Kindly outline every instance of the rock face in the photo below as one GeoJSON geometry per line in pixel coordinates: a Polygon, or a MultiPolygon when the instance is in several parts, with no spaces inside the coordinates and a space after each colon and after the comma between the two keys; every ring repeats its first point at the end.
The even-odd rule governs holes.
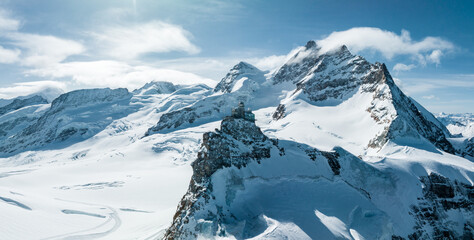
{"type": "MultiPolygon", "coordinates": [[[[271,214],[275,207],[270,202],[275,201],[278,208],[294,208],[296,221],[309,222],[300,226],[312,237],[319,236],[328,237],[330,233],[319,233],[325,226],[308,220],[308,214],[296,214],[304,211],[313,204],[325,204],[310,199],[321,193],[310,192],[323,184],[344,192],[352,197],[340,201],[350,200],[354,209],[344,214],[351,214],[354,223],[361,221],[371,226],[377,223],[377,227],[354,226],[358,231],[384,238],[392,235],[391,223],[383,212],[370,206],[371,193],[381,188],[389,192],[393,187],[393,183],[383,174],[342,149],[337,149],[333,152],[324,152],[308,146],[291,142],[281,142],[267,138],[253,122],[240,118],[226,117],[221,123],[220,130],[205,133],[197,159],[192,163],[193,173],[187,193],[183,197],[173,218],[173,222],[164,235],[164,239],[188,239],[222,237],[251,238],[268,238],[275,237],[264,228],[272,228],[267,220],[262,220],[262,215],[271,214]],[[294,187],[308,184],[309,193],[294,187]],[[254,197],[270,199],[254,202],[245,199],[254,197]],[[283,190],[288,187],[292,188],[299,196],[283,190]],[[255,189],[263,188],[268,190],[255,193],[255,189]],[[301,201],[306,203],[301,205],[292,202],[301,201]],[[366,181],[370,175],[372,180],[366,181]],[[288,156],[285,149],[290,151],[288,156]],[[274,194],[276,199],[271,199],[274,194]]],[[[334,190],[330,195],[339,195],[338,190],[334,190]]],[[[274,218],[278,219],[288,217],[284,214],[274,218]]],[[[276,236],[284,237],[287,231],[276,236]]],[[[306,234],[296,235],[302,237],[306,234]]]]}
{"type": "MultiPolygon", "coordinates": [[[[189,225],[194,225],[197,229],[200,224],[196,222],[196,214],[212,197],[212,191],[213,187],[210,178],[217,170],[234,166],[238,168],[245,167],[249,162],[256,161],[270,157],[270,150],[274,142],[270,141],[253,122],[243,119],[239,119],[231,117],[226,117],[221,124],[221,129],[214,132],[208,132],[203,135],[203,142],[197,158],[192,164],[193,170],[193,174],[188,191],[179,204],[178,209],[174,217],[172,226],[166,232],[165,239],[183,239],[196,237],[194,231],[189,225]]],[[[213,213],[205,214],[207,219],[220,218],[213,213]]],[[[213,231],[217,231],[219,219],[214,224],[213,231]]]]}
{"type": "Polygon", "coordinates": [[[332,52],[321,54],[317,45],[312,40],[306,44],[304,49],[297,53],[284,65],[280,69],[274,76],[274,84],[277,84],[290,81],[297,85],[297,90],[302,90],[308,97],[311,101],[322,101],[332,99],[341,101],[346,99],[357,88],[364,82],[372,79],[363,78],[371,69],[371,65],[362,57],[352,55],[345,46],[332,52]]]}
{"type": "MultiPolygon", "coordinates": [[[[421,195],[411,194],[408,202],[399,202],[403,198],[399,194],[407,190],[392,170],[379,170],[342,149],[338,148],[331,152],[322,151],[305,145],[269,139],[253,122],[241,118],[227,117],[221,123],[221,129],[204,134],[201,147],[196,160],[192,163],[193,173],[187,193],[183,197],[173,218],[173,222],[164,235],[164,239],[188,239],[221,237],[250,238],[265,239],[286,236],[289,232],[279,233],[281,226],[272,226],[273,222],[262,216],[270,216],[283,221],[287,216],[284,211],[290,211],[290,221],[298,222],[304,233],[296,228],[290,230],[297,236],[308,239],[318,237],[331,239],[338,235],[325,235],[324,228],[320,229],[321,222],[311,222],[306,214],[300,215],[300,211],[312,211],[328,204],[354,204],[341,216],[349,216],[348,224],[353,231],[351,236],[363,236],[368,239],[472,239],[473,227],[473,208],[474,190],[473,186],[453,180],[434,173],[407,181],[420,190],[421,195]],[[404,236],[399,236],[393,227],[396,223],[391,221],[401,216],[404,222],[414,221],[414,225],[404,236]],[[314,193],[308,193],[303,191],[305,183],[311,186],[306,190],[322,188],[325,194],[316,200],[314,193]],[[262,200],[267,199],[263,202],[251,202],[253,198],[262,200]],[[295,188],[291,190],[285,188],[288,183],[295,188]],[[326,184],[331,190],[324,190],[326,184]],[[343,200],[334,200],[340,196],[343,200]],[[412,203],[404,208],[402,205],[412,203]]],[[[322,217],[323,226],[328,226],[322,217]]]]}
{"type": "Polygon", "coordinates": [[[474,207],[474,186],[453,181],[436,173],[432,173],[425,177],[421,177],[420,181],[423,183],[423,197],[419,199],[419,204],[412,206],[412,214],[416,220],[415,232],[407,237],[410,239],[474,239],[474,221],[473,217],[474,207]],[[457,219],[454,222],[451,216],[456,216],[457,219]]]}
{"type": "Polygon", "coordinates": [[[276,110],[273,114],[272,116],[273,120],[278,120],[284,117],[285,115],[285,105],[283,104],[279,104],[276,110]]]}
{"type": "Polygon", "coordinates": [[[127,89],[106,89],[96,89],[80,90],[74,91],[61,95],[51,103],[51,107],[34,122],[20,132],[0,143],[0,156],[8,156],[20,151],[35,149],[54,143],[57,148],[63,144],[71,144],[76,141],[91,137],[111,123],[114,119],[126,116],[132,108],[128,105],[132,96],[127,89]]]}
{"type": "MultiPolygon", "coordinates": [[[[190,123],[201,124],[216,120],[216,116],[229,115],[229,109],[241,101],[263,100],[260,95],[268,97],[270,92],[277,95],[258,107],[276,109],[263,114],[268,118],[268,132],[281,131],[286,140],[269,140],[253,122],[226,116],[221,124],[221,129],[204,134],[200,151],[192,165],[193,175],[187,192],[180,202],[171,226],[165,233],[164,239],[186,239],[224,237],[267,239],[278,239],[294,233],[297,238],[310,239],[360,238],[375,239],[472,239],[473,219],[473,188],[470,180],[471,172],[461,176],[456,172],[470,164],[468,160],[453,156],[448,165],[433,169],[417,163],[390,163],[391,168],[383,163],[388,156],[357,156],[337,146],[329,153],[294,140],[296,134],[307,134],[309,138],[318,138],[327,132],[317,124],[326,118],[308,113],[291,117],[297,111],[307,112],[312,108],[337,107],[351,101],[350,107],[360,109],[372,127],[380,127],[380,131],[364,143],[365,149],[382,150],[390,142],[396,146],[423,145],[424,154],[461,154],[453,145],[453,135],[429,112],[399,89],[384,64],[367,62],[363,57],[352,55],[345,46],[329,52],[322,52],[315,42],[310,41],[278,70],[264,80],[262,71],[255,75],[250,74],[258,71],[244,63],[239,63],[226,75],[209,96],[188,107],[164,114],[152,132],[178,129],[190,123]],[[298,121],[297,117],[308,118],[311,124],[297,133],[284,129],[301,122],[285,122],[281,127],[277,124],[289,118],[298,121]],[[292,222],[298,226],[285,225],[281,222],[292,222]],[[467,165],[456,166],[458,160],[467,165]],[[425,172],[417,170],[422,165],[425,172]],[[377,157],[379,162],[370,162],[377,157]],[[333,225],[337,221],[337,231],[333,225]]],[[[345,138],[331,133],[337,140],[345,138]]]]}
{"type": "Polygon", "coordinates": [[[381,146],[389,140],[397,140],[397,138],[410,136],[416,138],[418,135],[425,138],[436,146],[444,151],[455,154],[455,151],[452,145],[446,138],[450,136],[448,130],[437,121],[432,114],[408,97],[396,86],[385,65],[382,64],[372,75],[373,79],[377,79],[377,82],[385,84],[381,86],[379,85],[375,87],[373,105],[367,109],[377,121],[381,122],[386,121],[390,122],[385,131],[368,144],[371,146],[381,146]],[[389,98],[394,109],[397,115],[388,117],[386,112],[387,107],[377,104],[389,98]],[[388,86],[389,91],[384,91],[379,88],[384,87],[388,86]]]}
{"type": "MultiPolygon", "coordinates": [[[[384,125],[385,130],[371,140],[367,146],[374,148],[381,148],[388,140],[397,141],[400,137],[425,138],[439,148],[450,153],[456,152],[452,145],[447,139],[450,135],[448,130],[430,113],[406,95],[397,87],[385,65],[380,63],[371,64],[361,57],[351,54],[348,49],[344,46],[329,52],[322,53],[316,43],[310,41],[285,64],[277,72],[273,78],[273,84],[280,84],[286,82],[291,82],[297,85],[293,95],[300,95],[317,105],[330,106],[337,105],[357,95],[368,93],[372,95],[371,104],[365,108],[378,124],[384,125]]],[[[275,117],[281,116],[281,107],[275,113],[275,117]]]]}
{"type": "Polygon", "coordinates": [[[380,63],[371,64],[362,57],[351,54],[345,45],[330,52],[322,52],[314,41],[310,41],[303,47],[278,70],[273,75],[265,77],[264,73],[248,63],[242,62],[234,66],[213,90],[215,94],[196,102],[190,106],[163,114],[158,123],[147,131],[147,135],[159,132],[171,131],[185,127],[218,120],[228,114],[228,109],[241,101],[248,103],[251,108],[277,107],[272,117],[276,121],[288,115],[287,106],[291,105],[292,99],[304,99],[317,106],[336,106],[352,98],[362,96],[370,99],[370,104],[360,107],[370,115],[376,123],[384,129],[372,137],[370,141],[365,143],[369,148],[380,149],[389,141],[400,142],[406,142],[407,138],[418,139],[422,141],[426,139],[439,149],[451,153],[457,152],[452,144],[447,138],[451,137],[449,131],[430,113],[412,99],[408,97],[397,87],[385,65],[380,63]],[[285,92],[292,93],[285,96],[285,92]]]}

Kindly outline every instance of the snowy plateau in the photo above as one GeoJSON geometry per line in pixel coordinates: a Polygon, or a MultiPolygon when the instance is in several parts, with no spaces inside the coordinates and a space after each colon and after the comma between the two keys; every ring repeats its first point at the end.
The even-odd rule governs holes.
{"type": "Polygon", "coordinates": [[[178,85],[168,82],[152,82],[131,92],[126,89],[87,89],[71,91],[50,99],[41,94],[1,101],[0,108],[0,239],[12,240],[47,239],[379,239],[474,239],[474,114],[432,114],[398,88],[384,64],[367,62],[363,57],[354,55],[344,46],[324,53],[313,40],[290,54],[285,64],[272,71],[264,72],[245,62],[236,64],[214,88],[204,85],[178,85]],[[255,115],[255,120],[231,115],[231,110],[243,102],[255,115]]]}

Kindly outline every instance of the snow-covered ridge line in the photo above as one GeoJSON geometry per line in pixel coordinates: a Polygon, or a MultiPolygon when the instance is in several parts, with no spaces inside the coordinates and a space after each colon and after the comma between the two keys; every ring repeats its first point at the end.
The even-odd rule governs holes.
{"type": "MultiPolygon", "coordinates": [[[[342,47],[321,54],[316,43],[311,41],[298,49],[280,69],[267,73],[247,63],[239,63],[224,76],[219,87],[213,89],[204,85],[177,85],[166,82],[151,82],[131,93],[123,89],[95,89],[74,91],[61,96],[52,104],[37,104],[25,106],[0,116],[0,217],[7,220],[0,227],[0,239],[54,238],[153,239],[187,237],[254,239],[431,239],[435,238],[470,239],[474,232],[473,213],[474,159],[470,158],[468,140],[463,134],[449,133],[444,125],[418,103],[404,94],[396,85],[383,63],[370,63],[342,47]],[[454,146],[456,155],[450,153],[449,144],[454,146]],[[234,109],[242,101],[246,106],[234,109]]],[[[463,128],[465,120],[458,119],[452,126],[463,128]]]]}
{"type": "Polygon", "coordinates": [[[105,88],[99,89],[85,89],[72,91],[61,95],[57,98],[52,101],[51,107],[51,111],[54,111],[60,108],[70,107],[74,107],[91,104],[109,102],[130,98],[132,97],[132,94],[128,92],[127,88],[121,88],[115,89],[105,88]]]}
{"type": "Polygon", "coordinates": [[[379,63],[371,64],[361,57],[351,54],[345,45],[326,53],[320,53],[319,48],[314,41],[310,41],[278,70],[271,75],[267,75],[250,64],[242,62],[234,66],[213,90],[214,94],[184,108],[165,113],[154,127],[149,129],[145,135],[150,135],[157,132],[168,132],[188,126],[206,123],[217,120],[225,116],[226,110],[243,100],[250,108],[257,109],[271,107],[290,110],[283,114],[275,112],[274,116],[279,116],[278,120],[291,113],[292,105],[301,100],[317,107],[329,106],[336,107],[357,95],[368,95],[363,98],[370,98],[370,105],[359,106],[359,111],[367,111],[381,129],[364,143],[365,147],[380,149],[389,141],[403,142],[408,143],[407,138],[416,139],[420,142],[427,141],[446,152],[453,153],[457,152],[446,138],[450,136],[449,132],[442,124],[420,105],[409,98],[397,87],[384,64],[379,63]]]}
{"type": "Polygon", "coordinates": [[[131,110],[135,108],[129,105],[133,95],[123,88],[115,89],[104,88],[106,89],[88,89],[72,91],[61,95],[51,103],[51,107],[40,116],[24,128],[0,143],[0,156],[9,156],[27,150],[34,150],[48,146],[52,148],[61,148],[86,139],[91,137],[106,127],[115,119],[123,117],[129,114],[131,110]]]}
{"type": "Polygon", "coordinates": [[[290,233],[281,226],[273,226],[267,218],[295,223],[290,232],[298,233],[298,238],[307,239],[321,238],[326,239],[336,238],[338,234],[331,230],[333,225],[325,220],[331,217],[339,222],[346,238],[383,239],[425,239],[449,236],[454,238],[471,236],[472,230],[460,230],[452,221],[457,218],[466,219],[468,225],[472,214],[471,210],[474,205],[470,196],[474,193],[474,189],[471,185],[453,180],[436,173],[421,175],[404,175],[404,180],[398,180],[401,173],[386,169],[381,170],[358,158],[341,148],[336,148],[329,152],[321,151],[299,143],[267,138],[253,122],[232,116],[223,118],[221,128],[211,132],[204,133],[201,148],[196,159],[192,164],[193,172],[187,193],[183,197],[173,218],[173,222],[164,235],[164,239],[188,239],[221,237],[243,239],[252,238],[261,239],[272,238],[272,232],[282,231],[281,237],[290,233]],[[328,198],[340,205],[335,208],[325,208],[328,198]],[[307,205],[311,205],[310,209],[317,211],[318,222],[309,214],[307,205]],[[408,197],[404,195],[409,181],[411,193],[408,197]],[[329,188],[313,195],[312,190],[329,188]],[[329,195],[327,200],[316,195],[329,195]],[[415,225],[406,224],[411,218],[415,225]],[[320,206],[316,198],[323,202],[320,206]],[[449,212],[458,217],[450,217],[449,212]],[[353,208],[342,209],[349,205],[353,208]],[[392,204],[399,206],[394,208],[392,204]]]}
{"type": "Polygon", "coordinates": [[[7,113],[11,111],[17,110],[24,107],[32,105],[41,104],[47,104],[48,102],[47,100],[40,96],[36,95],[31,97],[23,99],[16,99],[14,100],[10,103],[2,107],[0,107],[0,116],[7,113]]]}

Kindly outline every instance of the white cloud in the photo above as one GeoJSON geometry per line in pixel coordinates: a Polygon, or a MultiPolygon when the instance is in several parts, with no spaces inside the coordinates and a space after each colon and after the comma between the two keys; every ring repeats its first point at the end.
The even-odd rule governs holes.
{"type": "Polygon", "coordinates": [[[198,47],[190,42],[191,34],[179,26],[166,23],[159,21],[153,21],[151,22],[138,24],[126,27],[122,26],[109,27],[100,32],[91,33],[91,35],[96,41],[98,45],[98,49],[102,49],[104,54],[113,57],[121,59],[133,59],[148,53],[163,53],[177,51],[185,52],[190,54],[194,54],[200,51],[198,47]]]}
{"type": "Polygon", "coordinates": [[[431,100],[437,98],[433,95],[429,95],[425,96],[422,96],[423,99],[431,100]]]}
{"type": "Polygon", "coordinates": [[[326,52],[345,44],[351,51],[358,52],[365,50],[371,50],[380,52],[385,58],[390,59],[398,55],[410,55],[414,56],[421,55],[426,57],[430,57],[430,60],[436,63],[436,59],[439,59],[442,50],[450,50],[454,49],[454,45],[450,42],[437,37],[427,37],[420,41],[414,41],[412,40],[408,31],[403,30],[399,36],[395,33],[377,28],[363,27],[359,27],[332,33],[329,36],[317,42],[323,52],[326,52]],[[431,52],[429,56],[425,54],[431,52]],[[431,59],[431,55],[434,57],[431,59]]]}
{"type": "Polygon", "coordinates": [[[204,77],[209,78],[216,80],[222,79],[229,70],[242,59],[232,58],[234,57],[214,58],[191,57],[189,58],[181,58],[168,60],[164,60],[158,61],[153,63],[154,66],[159,66],[159,68],[163,68],[186,72],[190,72],[204,77]]]}
{"type": "Polygon", "coordinates": [[[277,68],[282,66],[288,59],[288,55],[271,55],[271,56],[260,58],[254,59],[250,59],[249,62],[253,64],[258,68],[262,70],[273,70],[277,68]]]}
{"type": "Polygon", "coordinates": [[[72,40],[64,39],[53,36],[49,36],[16,32],[8,35],[9,39],[13,40],[12,44],[24,49],[24,54],[22,54],[22,59],[21,64],[27,66],[44,66],[61,62],[70,56],[83,53],[85,51],[85,47],[80,43],[72,40]]]}
{"type": "Polygon", "coordinates": [[[18,61],[19,60],[19,56],[21,52],[20,50],[16,49],[6,49],[1,46],[0,47],[0,63],[13,63],[18,61]]]}
{"type": "Polygon", "coordinates": [[[293,57],[296,53],[301,51],[303,47],[298,47],[296,48],[295,48],[287,54],[285,55],[273,55],[261,58],[253,58],[247,59],[245,60],[254,65],[258,68],[262,70],[276,71],[277,70],[284,64],[293,57]]]}
{"type": "Polygon", "coordinates": [[[10,14],[6,11],[2,9],[0,9],[0,31],[15,31],[19,28],[20,24],[20,22],[19,21],[15,19],[10,17],[10,14]]]}
{"type": "Polygon", "coordinates": [[[426,57],[429,61],[434,63],[438,65],[439,63],[440,65],[440,59],[443,54],[442,51],[437,49],[437,50],[432,51],[432,53],[426,57]]]}
{"type": "Polygon", "coordinates": [[[9,99],[20,96],[27,96],[27,95],[39,93],[50,100],[55,97],[59,94],[66,91],[67,87],[65,83],[56,81],[36,81],[32,82],[28,82],[16,83],[12,85],[14,86],[8,87],[0,88],[0,98],[9,99]]]}
{"type": "Polygon", "coordinates": [[[22,65],[32,67],[43,66],[58,63],[65,60],[70,56],[83,53],[85,51],[85,47],[79,42],[54,36],[34,34],[25,33],[20,30],[20,21],[10,16],[9,12],[3,9],[0,9],[0,37],[11,46],[17,47],[14,49],[8,49],[0,45],[0,63],[19,63],[22,65]]]}
{"type": "Polygon", "coordinates": [[[133,66],[123,62],[113,61],[90,61],[88,62],[71,62],[56,64],[45,68],[30,70],[28,74],[42,77],[63,78],[68,78],[72,79],[75,85],[80,88],[101,87],[126,87],[132,90],[138,88],[151,81],[168,81],[177,84],[194,84],[201,83],[206,84],[212,87],[217,83],[213,80],[201,77],[191,73],[187,73],[179,71],[167,69],[163,69],[147,66],[133,66]]]}
{"type": "Polygon", "coordinates": [[[408,71],[416,67],[414,64],[407,65],[402,63],[398,63],[393,67],[393,71],[397,72],[404,71],[408,71]]]}

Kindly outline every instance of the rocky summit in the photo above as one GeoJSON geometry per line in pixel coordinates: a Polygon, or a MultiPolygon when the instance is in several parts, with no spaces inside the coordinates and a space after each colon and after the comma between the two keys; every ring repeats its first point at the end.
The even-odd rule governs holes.
{"type": "Polygon", "coordinates": [[[176,84],[164,81],[153,81],[133,91],[126,89],[81,89],[61,94],[51,101],[42,97],[32,96],[6,101],[0,108],[0,219],[6,219],[0,226],[0,239],[79,239],[95,238],[118,239],[417,239],[472,239],[474,230],[473,191],[474,167],[473,144],[474,140],[472,114],[433,114],[400,89],[384,63],[371,63],[363,57],[354,54],[344,45],[327,50],[311,40],[305,45],[297,48],[288,55],[285,63],[270,71],[263,71],[245,62],[236,63],[214,88],[203,84],[176,84]]]}

